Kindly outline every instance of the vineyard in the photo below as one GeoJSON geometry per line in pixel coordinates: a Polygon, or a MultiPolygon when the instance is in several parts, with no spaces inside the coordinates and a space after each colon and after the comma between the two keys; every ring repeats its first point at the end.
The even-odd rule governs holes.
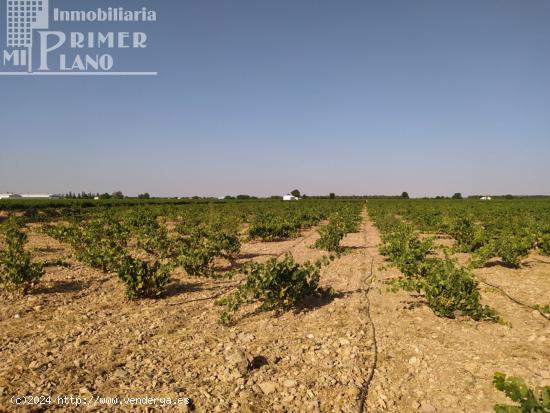
{"type": "Polygon", "coordinates": [[[120,396],[125,394],[192,398],[184,411],[363,411],[550,412],[550,202],[544,198],[485,201],[473,200],[333,199],[213,201],[89,202],[58,200],[52,203],[0,204],[0,321],[1,327],[0,410],[13,408],[8,399],[15,394],[40,395],[120,396]]]}

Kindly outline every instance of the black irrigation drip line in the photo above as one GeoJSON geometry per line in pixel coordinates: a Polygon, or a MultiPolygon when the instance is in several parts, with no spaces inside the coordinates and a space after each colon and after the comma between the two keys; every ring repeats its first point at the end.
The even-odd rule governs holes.
{"type": "Polygon", "coordinates": [[[365,299],[367,304],[366,311],[367,318],[371,327],[373,355],[373,361],[367,377],[360,394],[358,408],[358,412],[362,413],[367,411],[366,406],[366,402],[370,385],[374,376],[378,360],[378,348],[376,338],[376,329],[370,313],[370,301],[368,297],[368,294],[371,288],[374,277],[373,266],[375,258],[371,257],[370,269],[370,273],[367,279],[369,284],[365,291],[365,299]]]}
{"type": "Polygon", "coordinates": [[[550,321],[550,317],[545,314],[537,308],[534,307],[521,302],[508,294],[500,287],[489,283],[482,278],[478,277],[479,280],[484,284],[497,290],[502,294],[515,303],[526,308],[532,309],[538,311],[540,315],[546,319],[548,321],[550,321]]]}

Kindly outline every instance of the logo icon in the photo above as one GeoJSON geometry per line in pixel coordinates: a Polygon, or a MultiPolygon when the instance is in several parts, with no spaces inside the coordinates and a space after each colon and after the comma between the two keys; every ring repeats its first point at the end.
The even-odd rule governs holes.
{"type": "Polygon", "coordinates": [[[49,23],[48,19],[49,15],[49,0],[6,0],[7,14],[7,47],[12,48],[11,55],[14,60],[14,65],[28,65],[28,70],[32,72],[32,61],[33,29],[48,29],[49,23]]]}
{"type": "Polygon", "coordinates": [[[93,31],[93,25],[100,24],[103,29],[106,25],[113,26],[135,24],[142,30],[144,26],[157,21],[157,12],[143,7],[133,10],[127,10],[122,7],[97,8],[93,10],[61,10],[55,6],[50,14],[50,2],[56,0],[6,0],[6,37],[5,48],[0,51],[0,75],[156,75],[158,72],[132,71],[117,71],[115,66],[124,67],[124,61],[130,53],[144,53],[148,45],[148,34],[143,31],[93,31]],[[63,30],[56,29],[57,24],[63,24],[63,30]]]}

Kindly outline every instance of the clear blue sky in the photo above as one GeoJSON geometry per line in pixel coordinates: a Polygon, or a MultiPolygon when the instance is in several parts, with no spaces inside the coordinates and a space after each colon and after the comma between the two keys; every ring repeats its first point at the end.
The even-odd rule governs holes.
{"type": "MultiPolygon", "coordinates": [[[[282,194],[296,187],[308,194],[389,194],[407,191],[413,196],[461,193],[550,194],[550,2],[546,0],[407,0],[351,1],[261,0],[99,1],[77,2],[90,8],[111,4],[133,8],[144,5],[159,11],[157,24],[133,25],[128,29],[142,28],[151,35],[149,49],[136,59],[148,69],[159,70],[159,76],[138,78],[78,77],[0,77],[0,192],[124,191],[127,195],[147,191],[154,195],[282,194]]],[[[50,0],[51,7],[68,7],[77,3],[66,0],[50,0]]],[[[6,11],[2,5],[0,19],[4,25],[6,11]]]]}

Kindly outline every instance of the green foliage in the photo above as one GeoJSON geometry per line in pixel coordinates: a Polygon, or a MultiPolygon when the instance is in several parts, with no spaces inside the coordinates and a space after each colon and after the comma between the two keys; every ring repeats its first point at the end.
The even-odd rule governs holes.
{"type": "MultiPolygon", "coordinates": [[[[347,230],[357,224],[357,215],[363,205],[362,200],[329,200],[315,199],[289,204],[274,200],[255,200],[247,196],[238,201],[223,201],[211,199],[183,200],[153,200],[124,198],[122,192],[103,196],[109,200],[83,200],[69,199],[44,202],[32,201],[15,204],[10,201],[7,205],[11,208],[15,205],[28,211],[28,216],[49,224],[42,225],[43,232],[62,242],[70,245],[72,255],[81,262],[104,272],[116,273],[126,286],[128,296],[133,298],[157,296],[166,284],[171,268],[180,264],[190,275],[215,276],[221,275],[220,260],[227,260],[232,268],[240,250],[240,232],[247,223],[253,236],[266,240],[286,239],[297,235],[300,229],[312,227],[340,210],[343,216],[351,216],[344,222],[347,230]],[[175,234],[171,230],[171,223],[175,224],[175,234]]],[[[222,274],[232,275],[233,269],[222,274]]]]}
{"type": "Polygon", "coordinates": [[[523,379],[516,377],[508,377],[503,373],[497,372],[494,376],[493,383],[498,390],[504,392],[506,396],[516,403],[516,405],[510,405],[498,404],[493,407],[496,413],[550,413],[550,386],[546,386],[541,388],[529,388],[525,383],[523,379]]]}
{"type": "Polygon", "coordinates": [[[99,269],[104,272],[113,271],[115,262],[126,246],[129,238],[129,233],[120,223],[109,217],[102,218],[93,220],[79,224],[63,225],[49,225],[42,227],[45,233],[62,242],[68,242],[73,248],[76,259],[94,268],[99,269]]]}
{"type": "Polygon", "coordinates": [[[343,222],[337,218],[332,218],[328,224],[323,226],[318,230],[320,237],[314,244],[315,248],[325,250],[331,252],[340,253],[341,250],[340,243],[343,238],[346,234],[343,222]]]}
{"type": "Polygon", "coordinates": [[[550,203],[548,198],[516,198],[508,200],[496,197],[490,202],[479,201],[476,197],[462,202],[455,202],[451,200],[403,200],[399,202],[388,200],[369,200],[369,204],[375,211],[380,210],[379,217],[372,217],[380,221],[389,216],[399,217],[399,220],[422,232],[442,232],[450,235],[457,240],[458,251],[472,253],[472,266],[484,266],[492,258],[500,258],[503,264],[517,268],[532,249],[536,249],[542,254],[550,255],[550,203]]]}
{"type": "Polygon", "coordinates": [[[541,227],[539,232],[537,236],[536,244],[541,254],[548,256],[550,256],[550,225],[548,226],[541,227]]]}
{"type": "Polygon", "coordinates": [[[498,240],[496,254],[507,264],[517,268],[520,266],[521,260],[526,258],[532,246],[532,241],[527,238],[511,234],[498,240]]]}
{"type": "Polygon", "coordinates": [[[534,309],[541,311],[541,312],[546,314],[550,314],[550,304],[540,305],[537,304],[533,306],[533,310],[534,309]]]}
{"type": "Polygon", "coordinates": [[[472,252],[477,250],[483,246],[487,241],[484,236],[483,228],[479,225],[475,224],[470,218],[460,218],[453,221],[449,226],[447,232],[456,240],[461,252],[472,252]]]}
{"type": "Polygon", "coordinates": [[[271,214],[267,214],[263,215],[258,215],[249,227],[248,234],[250,239],[255,239],[259,238],[263,241],[276,241],[296,237],[300,228],[300,224],[298,223],[287,221],[282,217],[271,214]]]}
{"type": "Polygon", "coordinates": [[[403,224],[399,224],[389,231],[383,234],[382,238],[384,243],[380,248],[381,254],[386,256],[405,276],[422,275],[424,271],[423,267],[424,262],[432,247],[432,239],[427,239],[421,240],[416,236],[411,228],[403,224]]]}
{"type": "Polygon", "coordinates": [[[457,266],[452,260],[446,258],[444,259],[431,259],[427,262],[426,273],[422,280],[422,288],[429,306],[435,314],[441,317],[453,318],[459,313],[464,316],[468,316],[475,320],[492,320],[497,321],[498,317],[495,311],[489,307],[480,305],[480,294],[478,289],[478,285],[472,274],[465,269],[457,266]]]}
{"type": "Polygon", "coordinates": [[[214,266],[216,258],[221,258],[232,261],[236,258],[240,251],[241,245],[238,235],[234,233],[228,232],[219,226],[198,225],[190,231],[189,235],[181,239],[180,253],[178,257],[178,262],[190,276],[214,276],[214,266]]]}
{"type": "Polygon", "coordinates": [[[490,259],[496,257],[500,257],[505,264],[515,268],[519,268],[521,261],[527,256],[533,245],[533,240],[529,237],[517,233],[507,232],[509,233],[502,234],[496,239],[492,240],[477,250],[473,257],[472,264],[476,267],[482,267],[490,259]]]}
{"type": "Polygon", "coordinates": [[[360,213],[361,209],[357,208],[343,208],[336,213],[333,214],[327,224],[319,228],[320,238],[315,242],[314,247],[320,249],[339,254],[342,250],[340,243],[346,234],[353,232],[357,232],[361,221],[360,213]]]}
{"type": "Polygon", "coordinates": [[[120,256],[117,261],[116,265],[118,276],[126,286],[126,294],[130,299],[152,297],[158,296],[162,291],[163,287],[170,281],[170,267],[162,264],[157,261],[152,264],[126,254],[120,256]]]}
{"type": "Polygon", "coordinates": [[[321,289],[319,285],[321,260],[313,264],[309,262],[301,265],[295,262],[291,255],[286,255],[284,259],[278,262],[274,257],[263,264],[255,263],[248,263],[244,268],[244,272],[247,276],[245,283],[234,292],[216,303],[225,307],[220,319],[225,325],[231,321],[231,315],[246,303],[257,301],[261,303],[258,311],[281,310],[287,310],[297,306],[307,297],[327,294],[327,290],[321,289]]]}
{"type": "Polygon", "coordinates": [[[136,239],[136,246],[141,249],[160,258],[165,258],[173,255],[174,246],[168,235],[167,229],[157,221],[157,216],[148,210],[142,209],[135,209],[125,220],[124,225],[132,234],[136,239]]]}
{"type": "Polygon", "coordinates": [[[461,193],[457,193],[459,192],[455,193],[454,193],[452,197],[452,199],[461,199],[463,198],[461,193]]]}
{"type": "Polygon", "coordinates": [[[428,305],[437,316],[453,318],[458,314],[470,317],[475,320],[489,320],[498,321],[499,318],[494,310],[489,307],[481,305],[478,286],[472,274],[447,257],[441,259],[430,256],[432,245],[432,239],[420,239],[411,227],[402,223],[394,217],[388,217],[386,211],[371,207],[370,212],[382,232],[383,243],[380,248],[381,253],[387,257],[396,267],[400,269],[404,276],[389,282],[392,290],[403,289],[407,291],[416,291],[424,294],[428,305]]]}
{"type": "Polygon", "coordinates": [[[145,223],[138,234],[148,233],[151,223],[143,216],[135,222],[131,221],[137,216],[130,217],[126,222],[127,228],[110,216],[104,216],[81,224],[63,225],[51,225],[43,227],[44,232],[63,242],[68,242],[73,248],[75,257],[80,261],[104,272],[115,271],[126,286],[126,293],[129,298],[153,297],[158,295],[169,280],[169,267],[157,261],[151,264],[146,261],[135,258],[126,252],[131,228],[140,228],[139,222],[145,223]]]}
{"type": "Polygon", "coordinates": [[[11,217],[6,224],[4,242],[4,248],[0,253],[0,285],[4,288],[10,290],[16,290],[24,293],[41,278],[44,272],[43,265],[31,262],[30,252],[25,251],[24,247],[27,240],[27,236],[23,232],[20,224],[15,217],[11,217]]]}

